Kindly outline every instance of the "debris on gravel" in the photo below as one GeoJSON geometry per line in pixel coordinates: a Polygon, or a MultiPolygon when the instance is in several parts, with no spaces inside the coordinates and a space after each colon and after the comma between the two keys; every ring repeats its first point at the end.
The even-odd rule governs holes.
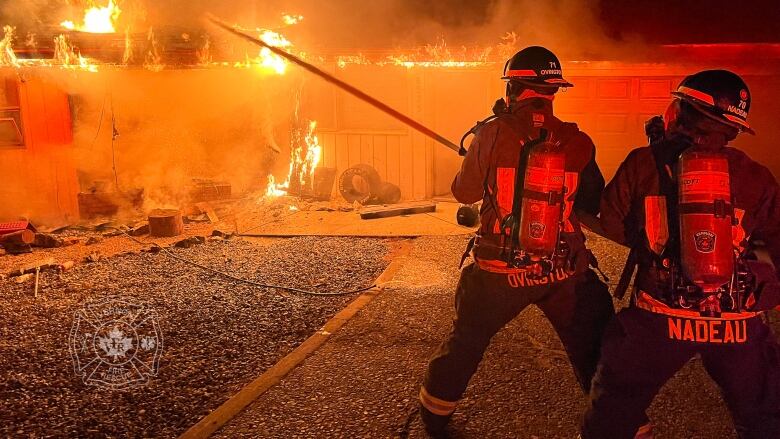
{"type": "MultiPolygon", "coordinates": [[[[0,286],[0,357],[6,362],[0,366],[0,437],[176,437],[297,346],[358,294],[318,297],[240,283],[171,258],[163,252],[147,252],[103,258],[65,270],[41,272],[38,298],[33,298],[33,284],[3,280],[0,286]],[[133,303],[144,304],[156,312],[164,344],[158,375],[146,384],[122,391],[85,385],[75,372],[68,344],[76,313],[91,302],[118,295],[133,303]]],[[[371,285],[388,264],[387,257],[391,241],[373,239],[319,238],[309,237],[255,241],[240,239],[210,241],[187,248],[170,248],[173,254],[211,268],[262,284],[274,284],[324,292],[345,292],[371,285]]]]}

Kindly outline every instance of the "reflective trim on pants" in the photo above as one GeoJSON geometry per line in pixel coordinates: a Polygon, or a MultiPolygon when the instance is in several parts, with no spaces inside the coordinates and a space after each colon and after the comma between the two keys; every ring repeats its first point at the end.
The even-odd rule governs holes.
{"type": "Polygon", "coordinates": [[[421,387],[419,398],[421,403],[427,410],[436,415],[443,416],[448,416],[454,412],[457,406],[457,402],[443,400],[430,395],[424,387],[421,387]]]}

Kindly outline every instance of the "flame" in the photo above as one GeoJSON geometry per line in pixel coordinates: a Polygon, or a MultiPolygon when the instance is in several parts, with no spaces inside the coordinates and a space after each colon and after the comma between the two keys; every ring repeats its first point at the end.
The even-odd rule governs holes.
{"type": "Polygon", "coordinates": [[[0,40],[0,66],[10,66],[19,67],[18,61],[13,49],[12,45],[15,28],[11,26],[7,25],[3,27],[4,32],[4,36],[2,40],[0,40]]]}
{"type": "Polygon", "coordinates": [[[198,59],[198,63],[201,65],[207,65],[212,63],[212,56],[210,50],[210,40],[208,36],[205,36],[205,40],[203,46],[195,51],[198,59]]]}
{"type": "Polygon", "coordinates": [[[279,185],[275,185],[275,179],[273,175],[268,175],[268,184],[266,190],[265,196],[268,198],[273,198],[285,195],[287,192],[289,181],[279,185]]]}
{"type": "Polygon", "coordinates": [[[354,65],[369,65],[373,63],[363,54],[359,54],[357,55],[339,55],[336,59],[336,63],[339,68],[345,68],[347,64],[354,65]]]}
{"type": "Polygon", "coordinates": [[[75,30],[83,32],[96,33],[116,33],[114,24],[121,13],[121,9],[114,3],[114,0],[109,0],[107,6],[101,7],[93,6],[85,10],[83,20],[83,24],[79,25],[70,20],[62,21],[61,26],[69,30],[75,30]]]}
{"type": "Polygon", "coordinates": [[[410,54],[396,55],[387,57],[393,64],[402,66],[407,68],[418,67],[442,67],[446,68],[459,67],[477,67],[487,64],[489,56],[493,48],[491,47],[480,49],[475,53],[464,46],[455,51],[451,50],[444,39],[442,39],[434,45],[427,45],[422,49],[410,54]]]}
{"type": "Polygon", "coordinates": [[[123,54],[123,59],[122,64],[126,65],[130,64],[134,59],[134,51],[133,42],[130,36],[130,28],[128,27],[125,31],[124,49],[123,54]]]}
{"type": "Polygon", "coordinates": [[[290,25],[294,25],[298,23],[304,19],[305,18],[301,15],[292,15],[284,14],[282,17],[284,24],[290,26],[290,25]]]}
{"type": "Polygon", "coordinates": [[[289,170],[286,180],[280,184],[276,184],[273,175],[268,175],[268,184],[266,188],[265,197],[270,198],[286,195],[291,188],[291,183],[302,192],[304,188],[313,188],[314,172],[321,160],[322,154],[322,148],[315,133],[317,122],[311,120],[308,124],[308,128],[302,142],[300,142],[300,134],[293,133],[293,142],[291,154],[289,170]]]}
{"type": "Polygon", "coordinates": [[[64,68],[75,69],[79,69],[95,73],[99,70],[96,65],[90,63],[88,59],[83,57],[69,42],[66,36],[60,35],[54,38],[54,42],[55,46],[54,51],[54,60],[64,68]]]}
{"type": "Polygon", "coordinates": [[[163,71],[164,67],[162,63],[162,57],[159,52],[158,44],[152,27],[147,34],[147,39],[149,43],[149,48],[145,56],[144,63],[144,67],[149,70],[155,72],[163,71]]]}
{"type": "MultiPolygon", "coordinates": [[[[259,65],[263,68],[272,70],[282,76],[286,71],[288,62],[283,58],[273,53],[270,49],[263,47],[260,52],[257,61],[259,65]]],[[[269,30],[264,30],[259,37],[265,43],[275,47],[284,48],[291,47],[292,43],[279,33],[269,30]]]]}

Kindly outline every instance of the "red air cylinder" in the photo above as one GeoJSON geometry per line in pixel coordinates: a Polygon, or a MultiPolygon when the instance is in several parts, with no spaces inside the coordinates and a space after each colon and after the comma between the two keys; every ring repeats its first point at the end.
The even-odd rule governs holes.
{"type": "Polygon", "coordinates": [[[681,155],[679,165],[679,204],[681,264],[684,276],[701,288],[705,293],[707,306],[713,306],[714,301],[713,296],[719,288],[731,280],[734,268],[734,258],[732,244],[732,223],[733,211],[731,203],[730,181],[727,158],[719,153],[690,149],[681,155]]]}
{"type": "Polygon", "coordinates": [[[559,226],[561,220],[564,184],[565,156],[558,145],[545,142],[534,146],[530,153],[525,174],[524,191],[522,200],[519,239],[520,247],[533,259],[547,258],[553,255],[557,247],[559,226]]]}

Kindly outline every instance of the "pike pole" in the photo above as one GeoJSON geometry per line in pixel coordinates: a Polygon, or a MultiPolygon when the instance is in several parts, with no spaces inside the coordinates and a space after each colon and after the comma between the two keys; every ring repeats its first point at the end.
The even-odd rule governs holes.
{"type": "Polygon", "coordinates": [[[458,146],[441,135],[431,129],[355,87],[281,49],[249,35],[229,25],[215,16],[208,14],[207,18],[214,24],[231,33],[257,45],[268,49],[275,54],[297,65],[365,102],[445,146],[457,152],[461,155],[465,155],[466,150],[458,146]]]}

